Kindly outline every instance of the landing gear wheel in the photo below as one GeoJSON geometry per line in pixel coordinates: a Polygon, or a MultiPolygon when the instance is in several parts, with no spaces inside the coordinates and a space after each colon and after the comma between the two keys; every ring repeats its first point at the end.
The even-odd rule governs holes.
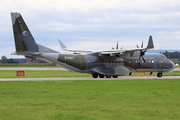
{"type": "Polygon", "coordinates": [[[104,78],[104,75],[100,74],[99,75],[100,78],[104,78]]]}
{"type": "Polygon", "coordinates": [[[158,73],[157,76],[158,77],[162,77],[162,73],[158,73]]]}
{"type": "Polygon", "coordinates": [[[113,75],[113,78],[118,78],[118,75],[113,75]]]}
{"type": "Polygon", "coordinates": [[[111,75],[106,75],[106,78],[111,78],[111,75]]]}
{"type": "Polygon", "coordinates": [[[96,73],[92,73],[92,77],[95,78],[99,77],[98,76],[98,74],[96,73]]]}

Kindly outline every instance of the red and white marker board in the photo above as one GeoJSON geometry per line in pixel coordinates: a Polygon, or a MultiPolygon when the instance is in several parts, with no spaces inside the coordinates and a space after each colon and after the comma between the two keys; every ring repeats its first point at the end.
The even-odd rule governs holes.
{"type": "Polygon", "coordinates": [[[25,75],[24,71],[17,71],[17,76],[25,76],[25,75]]]}

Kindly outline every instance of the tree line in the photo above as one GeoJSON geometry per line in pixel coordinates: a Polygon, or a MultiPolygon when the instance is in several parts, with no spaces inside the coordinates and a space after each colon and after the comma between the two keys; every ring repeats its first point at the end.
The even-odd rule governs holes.
{"type": "Polygon", "coordinates": [[[2,56],[0,62],[1,63],[24,63],[28,60],[30,61],[34,61],[34,60],[39,62],[37,63],[48,63],[39,59],[32,59],[24,58],[16,59],[10,58],[9,60],[6,56],[2,56]]]}
{"type": "Polygon", "coordinates": [[[176,51],[174,52],[170,52],[166,51],[161,54],[163,54],[168,58],[170,59],[175,58],[176,58],[180,59],[180,52],[176,51]]]}

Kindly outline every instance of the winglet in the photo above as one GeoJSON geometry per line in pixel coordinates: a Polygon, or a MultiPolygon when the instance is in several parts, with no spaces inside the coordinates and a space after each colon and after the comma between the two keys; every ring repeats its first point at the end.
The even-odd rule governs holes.
{"type": "Polygon", "coordinates": [[[154,48],[154,46],[152,36],[149,36],[149,39],[147,47],[149,49],[150,48],[154,48]]]}
{"type": "Polygon", "coordinates": [[[67,47],[58,39],[59,42],[61,47],[63,50],[67,50],[67,47]]]}

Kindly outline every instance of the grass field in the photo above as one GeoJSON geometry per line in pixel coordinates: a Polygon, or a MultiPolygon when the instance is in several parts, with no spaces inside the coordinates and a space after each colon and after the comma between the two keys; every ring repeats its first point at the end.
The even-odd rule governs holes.
{"type": "Polygon", "coordinates": [[[46,70],[48,71],[42,70],[29,70],[25,71],[25,76],[17,76],[16,72],[17,74],[16,70],[1,70],[0,73],[0,78],[38,78],[49,77],[47,78],[54,77],[91,77],[91,75],[90,74],[86,74],[78,73],[67,71],[56,71],[46,70]]]}
{"type": "Polygon", "coordinates": [[[180,118],[180,79],[174,80],[119,80],[97,81],[22,81],[4,82],[0,82],[0,119],[3,120],[70,120],[174,120],[179,120],[180,118]]]}
{"type": "MultiPolygon", "coordinates": [[[[53,77],[92,77],[91,74],[82,73],[78,73],[67,71],[53,71],[49,70],[45,71],[44,70],[42,71],[28,70],[26,71],[25,72],[25,76],[23,76],[25,78],[37,78],[50,77],[48,78],[53,77]]],[[[22,78],[22,77],[21,75],[21,77],[17,76],[16,71],[17,70],[0,70],[0,78],[22,78]]],[[[173,71],[175,72],[163,74],[163,76],[180,76],[180,71],[173,71]]],[[[131,77],[132,76],[138,76],[137,73],[132,73],[131,77]]],[[[152,76],[157,76],[157,73],[153,73],[152,76]]],[[[149,76],[149,72],[148,74],[147,72],[145,76],[149,76]]],[[[125,75],[128,76],[130,75],[125,75]]]]}

